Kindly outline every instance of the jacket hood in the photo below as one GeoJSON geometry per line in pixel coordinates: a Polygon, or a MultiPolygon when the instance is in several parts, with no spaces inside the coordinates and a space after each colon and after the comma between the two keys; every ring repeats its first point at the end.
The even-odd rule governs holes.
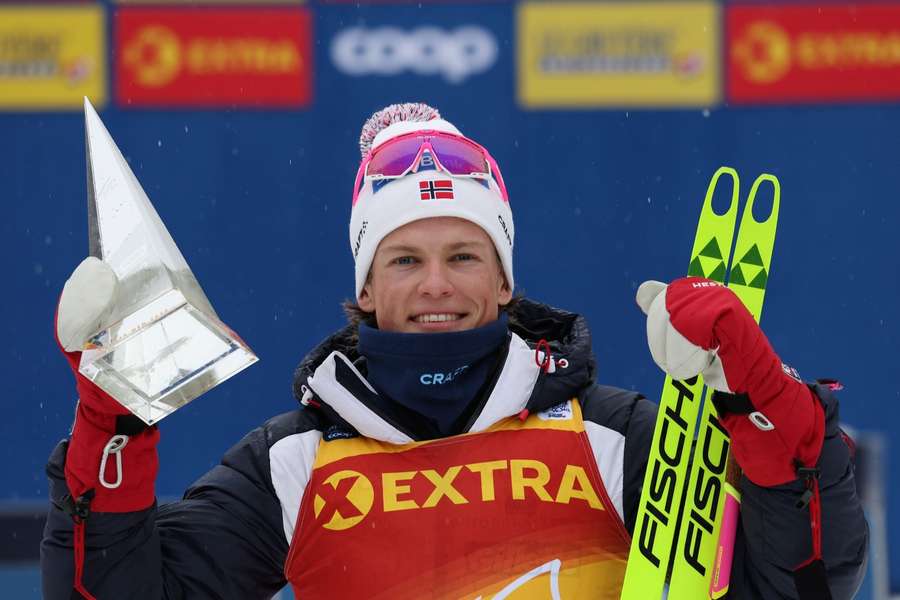
{"type": "MultiPolygon", "coordinates": [[[[595,363],[591,345],[591,336],[586,320],[580,315],[524,298],[519,298],[507,309],[510,330],[524,340],[531,348],[536,349],[541,340],[547,341],[556,368],[540,380],[528,405],[529,412],[536,412],[577,396],[593,381],[595,373],[595,363]]],[[[306,355],[295,370],[293,381],[293,392],[298,401],[302,399],[307,381],[323,361],[336,350],[353,362],[357,362],[360,357],[357,347],[357,325],[349,324],[325,339],[306,355]]]]}

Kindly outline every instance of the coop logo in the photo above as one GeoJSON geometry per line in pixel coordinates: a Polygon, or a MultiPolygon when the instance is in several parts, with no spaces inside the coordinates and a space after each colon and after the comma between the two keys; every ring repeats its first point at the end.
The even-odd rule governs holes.
{"type": "MultiPolygon", "coordinates": [[[[384,472],[380,474],[380,512],[386,513],[433,508],[442,505],[476,505],[480,502],[495,502],[500,494],[503,502],[532,500],[562,504],[578,502],[593,510],[606,510],[585,469],[580,465],[565,464],[560,474],[542,461],[530,459],[512,459],[480,462],[450,466],[444,470],[427,469],[418,471],[384,472]]],[[[335,531],[347,530],[364,520],[375,504],[376,495],[371,479],[356,471],[342,470],[332,474],[318,485],[313,501],[313,509],[316,520],[323,528],[335,531]]]]}
{"type": "Polygon", "coordinates": [[[570,401],[566,401],[538,413],[538,418],[543,421],[562,420],[571,420],[573,413],[572,406],[570,401]]]}
{"type": "Polygon", "coordinates": [[[115,55],[120,99],[128,104],[295,105],[303,103],[309,95],[308,15],[302,11],[202,10],[202,20],[195,10],[176,10],[123,9],[116,13],[118,51],[115,55]]]}
{"type": "Polygon", "coordinates": [[[464,26],[449,30],[434,26],[423,26],[409,31],[394,27],[381,27],[375,28],[353,27],[342,30],[334,38],[331,45],[331,60],[341,72],[353,76],[373,75],[390,76],[410,72],[420,75],[439,75],[452,84],[460,84],[473,75],[488,71],[496,63],[498,55],[498,44],[492,32],[480,26],[464,26]]]}

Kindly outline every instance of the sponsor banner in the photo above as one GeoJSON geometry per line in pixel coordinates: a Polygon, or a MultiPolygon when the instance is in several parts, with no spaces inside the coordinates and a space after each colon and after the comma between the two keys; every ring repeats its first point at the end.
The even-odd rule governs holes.
{"type": "Polygon", "coordinates": [[[115,46],[116,100],[124,106],[183,106],[200,107],[233,106],[300,107],[311,102],[312,62],[310,14],[306,8],[235,9],[120,8],[115,14],[115,46]]]}
{"type": "Polygon", "coordinates": [[[106,102],[106,46],[103,8],[96,5],[72,5],[39,7],[0,7],[0,109],[81,109],[85,95],[99,108],[106,102]]]}
{"type": "MultiPolygon", "coordinates": [[[[392,4],[397,5],[421,5],[425,4],[440,5],[465,4],[469,5],[473,4],[473,0],[367,0],[363,1],[359,0],[318,0],[318,4],[351,5],[361,6],[362,5],[392,4]]],[[[511,0],[475,0],[479,4],[485,4],[492,3],[496,4],[509,3],[511,0]]]]}
{"type": "Polygon", "coordinates": [[[191,6],[202,5],[216,5],[231,4],[252,5],[256,4],[261,5],[301,5],[306,3],[306,0],[189,0],[189,2],[185,0],[113,0],[114,3],[122,5],[182,5],[190,4],[191,6]]]}
{"type": "Polygon", "coordinates": [[[474,75],[487,72],[496,64],[499,50],[496,36],[491,30],[481,25],[469,24],[451,27],[434,24],[423,24],[415,27],[385,26],[352,26],[337,31],[330,44],[330,52],[333,63],[339,72],[352,76],[389,76],[405,74],[436,75],[453,84],[461,84],[474,75]]]}
{"type": "Polygon", "coordinates": [[[567,106],[652,106],[711,105],[719,100],[719,20],[716,2],[697,2],[586,3],[582,2],[526,2],[519,6],[517,22],[518,97],[521,104],[529,108],[567,106]]]}
{"type": "Polygon", "coordinates": [[[900,100],[900,4],[860,4],[730,6],[727,10],[728,52],[728,96],[730,101],[740,103],[763,102],[811,102],[853,100],[900,100]]]}

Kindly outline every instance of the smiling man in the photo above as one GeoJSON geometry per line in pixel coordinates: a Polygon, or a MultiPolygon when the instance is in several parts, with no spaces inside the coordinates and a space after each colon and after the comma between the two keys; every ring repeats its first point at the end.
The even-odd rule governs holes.
{"type": "MultiPolygon", "coordinates": [[[[508,194],[497,164],[489,153],[424,104],[405,104],[378,111],[364,126],[360,142],[363,157],[354,189],[349,239],[355,260],[355,302],[345,306],[351,322],[306,355],[295,373],[294,391],[303,408],[275,417],[249,434],[175,503],[155,506],[158,429],[138,427],[123,408],[76,372],[81,336],[115,298],[109,268],[95,260],[84,261],[65,286],[57,320],[58,336],[76,375],[80,401],[71,438],[60,443],[48,464],[52,503],[42,549],[45,598],[70,598],[73,587],[86,598],[268,598],[289,582],[297,598],[619,598],[656,416],[656,405],[635,393],[597,384],[589,331],[581,316],[512,295],[514,226],[508,194]],[[104,463],[113,440],[125,438],[118,486],[113,462],[104,463]]],[[[728,289],[693,278],[640,286],[637,301],[648,317],[647,337],[652,356],[662,369],[682,379],[700,374],[717,390],[717,404],[742,469],[743,517],[736,541],[731,598],[851,598],[864,572],[867,532],[855,488],[849,447],[838,426],[837,401],[828,386],[802,383],[782,364],[749,313],[728,289]]]]}
{"type": "Polygon", "coordinates": [[[497,320],[500,307],[509,303],[512,294],[491,239],[479,226],[463,219],[451,217],[435,217],[406,224],[391,232],[380,244],[372,263],[368,279],[359,295],[359,305],[362,310],[376,316],[378,328],[388,331],[415,333],[462,331],[483,326],[497,320]]]}

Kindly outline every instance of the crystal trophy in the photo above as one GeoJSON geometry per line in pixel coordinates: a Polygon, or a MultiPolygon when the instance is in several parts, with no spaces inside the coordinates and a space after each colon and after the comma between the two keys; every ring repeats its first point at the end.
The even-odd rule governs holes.
{"type": "Polygon", "coordinates": [[[221,322],[152,204],[90,102],[85,98],[89,239],[89,254],[105,261],[116,273],[119,284],[109,326],[93,335],[84,346],[79,371],[150,426],[210,389],[257,361],[257,357],[234,331],[221,322]]]}

